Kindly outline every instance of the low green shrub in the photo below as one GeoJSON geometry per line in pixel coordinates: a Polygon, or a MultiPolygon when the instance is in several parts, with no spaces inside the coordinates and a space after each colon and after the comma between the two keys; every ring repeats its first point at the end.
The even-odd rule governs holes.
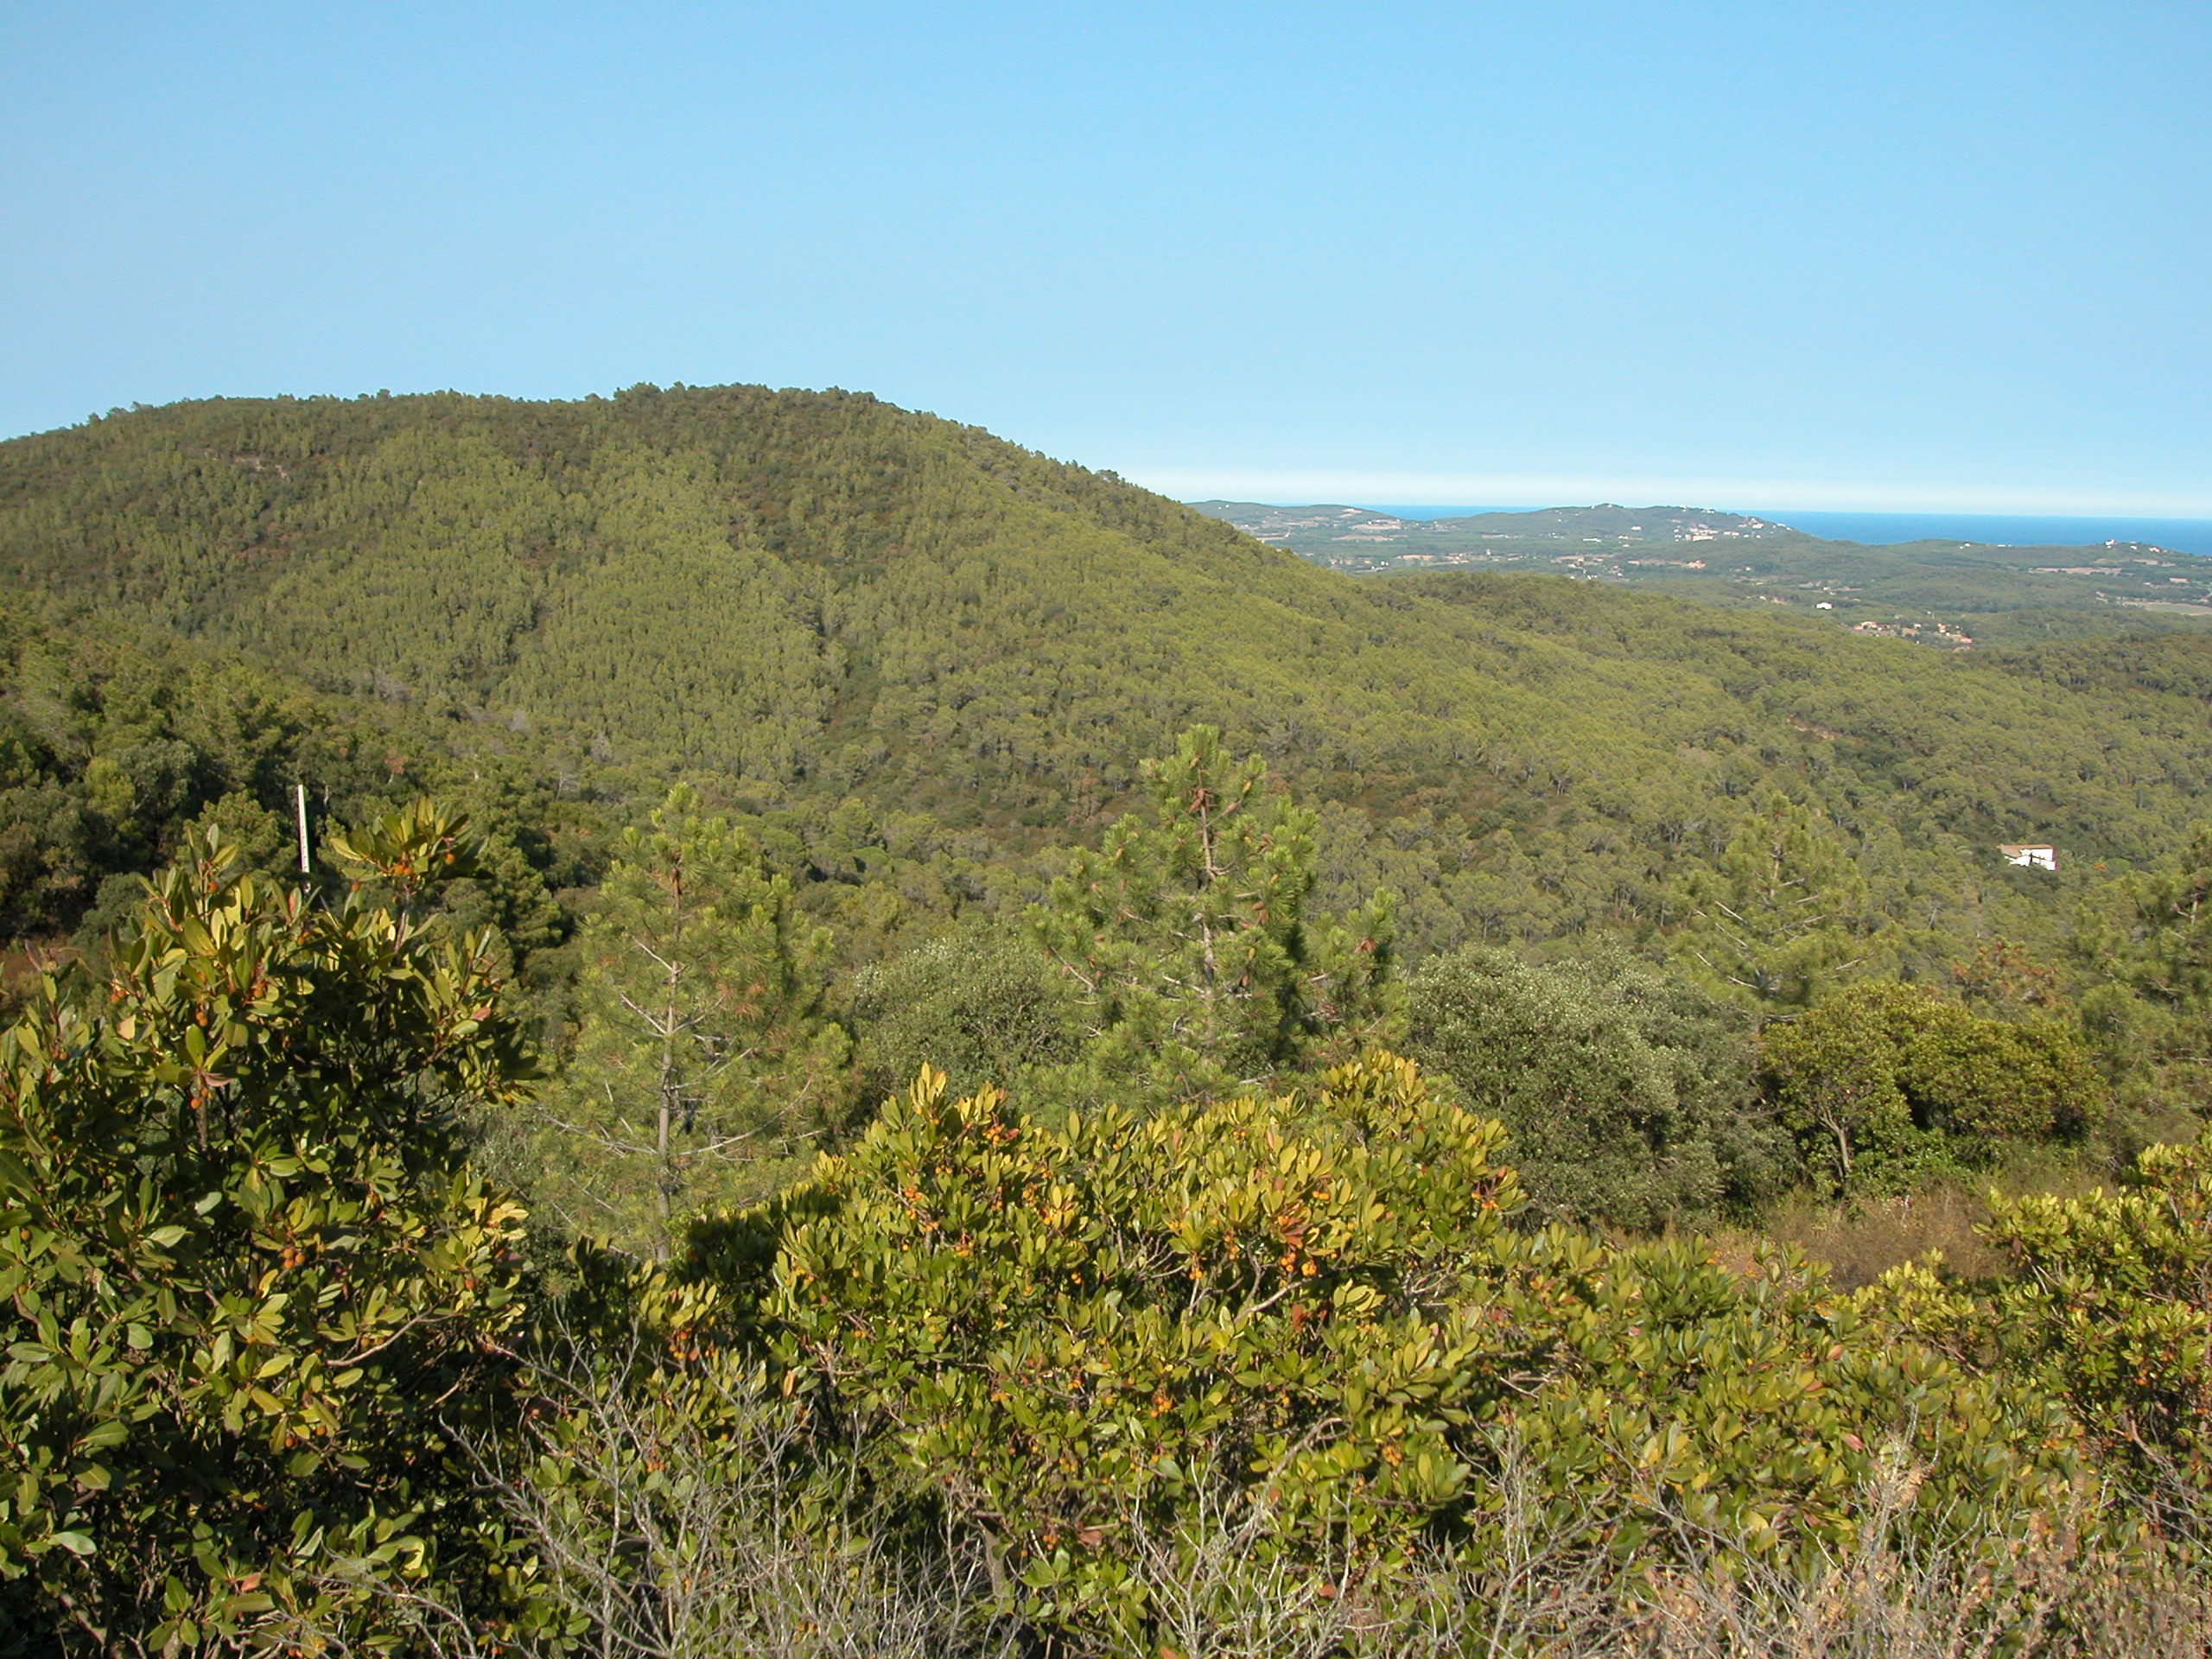
{"type": "Polygon", "coordinates": [[[858,1095],[866,1110],[902,1090],[925,1065],[944,1071],[955,1093],[969,1093],[996,1084],[1027,1102],[1040,1073],[1072,1064],[1080,1052],[1081,1036],[1070,987],[1044,951],[1026,936],[999,926],[971,924],[952,933],[921,941],[883,963],[868,964],[854,976],[850,1015],[857,1032],[858,1095]]]}
{"type": "MultiPolygon", "coordinates": [[[[925,1070],[843,1151],[764,1206],[697,1221],[664,1264],[580,1243],[553,1276],[526,1268],[522,1206],[469,1170],[467,1128],[518,1096],[531,1066],[500,1003],[498,944],[428,915],[427,887],[467,868],[459,824],[423,804],[353,838],[356,890],[327,909],[229,868],[215,836],[158,881],[105,981],[54,979],[0,1044],[0,1631],[22,1652],[772,1653],[1367,1654],[1611,1651],[2183,1652],[2203,1623],[2212,1471],[2212,1141],[2145,1153],[2126,1191],[1991,1201],[1986,1239],[2003,1267],[1970,1281],[1923,1263],[1852,1295],[1792,1251],[1671,1240],[1629,1247],[1537,1217],[1502,1153],[1507,1130],[1385,1052],[1217,1099],[1032,1112],[925,1070]]],[[[1978,1143],[2030,1148],[2088,1117],[2063,1044],[2025,1023],[1929,1052],[1964,1013],[1892,988],[1843,994],[1776,1038],[1769,1076],[1814,1080],[1825,1041],[1890,1065],[1877,1074],[1961,1162],[1978,1143]]],[[[1552,1073],[1600,1101],[1646,1098],[1689,1125],[1732,1037],[1626,967],[1551,976],[1491,958],[1461,960],[1464,1031],[1582,1033],[1552,1073]]]]}
{"type": "Polygon", "coordinates": [[[1916,1339],[1940,1346],[1986,1374],[2023,1376],[2064,1406],[2086,1433],[2100,1469],[2124,1484],[2147,1523],[2164,1534],[2212,1546],[2212,1130],[2191,1145],[2153,1147],[2140,1154],[2129,1187],[2076,1197],[1993,1198],[1986,1236],[2010,1258],[2010,1274],[1975,1283],[1949,1284],[1929,1264],[1906,1265],[1885,1276],[1861,1298],[1869,1313],[1916,1339]]]}
{"type": "Polygon", "coordinates": [[[952,1100],[935,1073],[888,1106],[857,1146],[765,1210],[699,1230],[700,1263],[773,1260],[751,1297],[776,1371],[828,1444],[858,1446],[882,1493],[984,1544],[1002,1606],[1072,1637],[1143,1624],[1148,1592],[1131,1566],[1137,1539],[1177,1537],[1218,1481],[1269,1516],[1254,1554],[1299,1573],[1390,1577],[1436,1547],[1478,1560],[1498,1541],[1502,1467],[1509,1445],[1560,1549],[1617,1562],[1678,1559],[1688,1541],[1725,1531],[1764,1560],[1848,1545],[1859,1521],[1855,1495],[1886,1454],[1919,1469],[1908,1523],[1925,1535],[2025,1516],[2063,1498],[2079,1472],[2071,1429],[2050,1402],[1998,1378],[1974,1376],[1929,1346],[1881,1339],[1798,1262],[1770,1258],[1747,1281],[1687,1243],[1619,1250],[1561,1227],[1530,1233],[1509,1224],[1523,1199],[1496,1159],[1499,1128],[1433,1096],[1411,1062],[1379,1055],[1335,1071],[1305,1091],[1167,1110],[1142,1122],[1109,1110],[1047,1128],[990,1093],[952,1100]]]}

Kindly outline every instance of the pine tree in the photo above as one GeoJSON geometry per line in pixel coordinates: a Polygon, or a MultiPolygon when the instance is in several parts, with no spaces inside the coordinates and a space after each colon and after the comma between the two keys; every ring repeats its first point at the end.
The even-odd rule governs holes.
{"type": "Polygon", "coordinates": [[[1740,823],[1713,871],[1698,873],[1685,886],[1690,920],[1676,939],[1677,954],[1716,986],[1770,1010],[1806,1007],[1826,988],[1872,957],[1866,882],[1855,862],[1814,809],[1771,790],[1740,823]]]}
{"type": "Polygon", "coordinates": [[[1032,931],[1073,987],[1087,1039],[1080,1092],[1151,1106],[1255,1088],[1277,1073],[1343,1058],[1363,1039],[1388,1038],[1394,1029],[1395,998],[1389,986],[1391,898],[1382,893],[1344,920],[1306,913],[1316,876],[1315,815],[1271,787],[1261,759],[1231,760],[1217,729],[1200,725],[1180,735],[1173,757],[1143,766],[1154,807],[1149,820],[1130,814],[1111,827],[1099,852],[1078,851],[1029,918],[1032,931]]]}
{"type": "Polygon", "coordinates": [[[2147,1113],[2130,1137],[2185,1139],[2212,1083],[2212,825],[2199,824],[2181,849],[2156,868],[2113,881],[2080,912],[2070,944],[2076,963],[2088,971],[2090,985],[2081,999],[2081,1018],[2100,1052],[2101,1064],[2137,1111],[2147,1113]]]}
{"type": "Polygon", "coordinates": [[[824,1013],[822,969],[830,938],[795,916],[790,880],[768,869],[755,847],[722,817],[700,814],[689,787],[678,786],[646,823],[626,833],[582,935],[579,1002],[583,1014],[569,1064],[547,1103],[537,1146],[539,1192],[575,1229],[607,1235],[619,1246],[665,1259],[688,1214],[760,1196],[830,1124],[842,1097],[847,1036],[824,1013]]]}

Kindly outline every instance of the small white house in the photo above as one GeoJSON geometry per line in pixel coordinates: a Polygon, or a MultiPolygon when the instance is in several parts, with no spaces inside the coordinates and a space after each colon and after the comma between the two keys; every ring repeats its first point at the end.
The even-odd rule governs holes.
{"type": "Polygon", "coordinates": [[[2057,867],[2056,851],[2053,846],[2035,844],[2004,844],[1999,849],[2009,863],[2019,867],[2055,872],[2057,867]]]}

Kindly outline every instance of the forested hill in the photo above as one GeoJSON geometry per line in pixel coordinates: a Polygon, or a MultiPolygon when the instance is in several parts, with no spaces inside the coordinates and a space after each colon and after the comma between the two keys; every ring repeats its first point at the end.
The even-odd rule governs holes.
{"type": "MultiPolygon", "coordinates": [[[[0,446],[0,571],[66,639],[127,626],[228,651],[438,738],[449,754],[507,749],[573,791],[634,802],[652,781],[685,771],[741,810],[783,816],[817,871],[885,894],[880,921],[988,900],[1022,851],[1090,837],[1178,728],[1211,721],[1324,810],[1330,887],[1349,895],[1385,880],[1404,893],[1409,945],[1662,927],[1681,877],[1719,852],[1765,782],[1813,802],[1855,849],[1877,906],[1945,938],[2051,926],[2075,874],[2097,859],[2146,863],[2180,843],[2212,771],[2204,700],[2212,652],[2195,636],[1950,656],[1824,626],[1532,577],[1348,579],[1122,481],[861,396],[740,388],[651,390],[568,404],[438,397],[207,402],[137,410],[0,446]],[[2037,887],[2000,866],[1997,842],[2051,839],[2068,855],[2059,879],[2037,887]]],[[[48,733],[38,702],[10,689],[28,777],[40,768],[80,782],[100,737],[48,733]]]]}
{"type": "MultiPolygon", "coordinates": [[[[696,766],[785,784],[834,771],[878,777],[892,799],[934,778],[944,750],[972,753],[1005,778],[1069,776],[1147,747],[1217,690],[1205,639],[1230,600],[1254,608],[1241,632],[1268,645],[1288,612],[1338,611],[1297,561],[1111,477],[1053,463],[980,432],[857,397],[731,389],[633,391],[569,404],[454,397],[208,402],[143,410],[0,446],[0,570],[16,585],[58,595],[67,613],[154,626],[233,646],[322,685],[553,729],[605,754],[696,766]]],[[[976,780],[946,779],[955,798],[976,780]]]]}

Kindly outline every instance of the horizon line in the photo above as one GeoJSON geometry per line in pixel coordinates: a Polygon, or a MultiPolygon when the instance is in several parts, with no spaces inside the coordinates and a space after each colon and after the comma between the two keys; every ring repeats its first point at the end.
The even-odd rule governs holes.
{"type": "Polygon", "coordinates": [[[1216,499],[1281,505],[1407,504],[1434,505],[1541,502],[1549,506],[1610,504],[1640,507],[1664,505],[1764,514],[1801,512],[2041,518],[2212,519],[2212,496],[2129,491],[2010,490],[1999,487],[1855,485],[1793,480],[1577,474],[1470,474],[1126,467],[1119,473],[1127,480],[1184,502],[1216,499]]]}

